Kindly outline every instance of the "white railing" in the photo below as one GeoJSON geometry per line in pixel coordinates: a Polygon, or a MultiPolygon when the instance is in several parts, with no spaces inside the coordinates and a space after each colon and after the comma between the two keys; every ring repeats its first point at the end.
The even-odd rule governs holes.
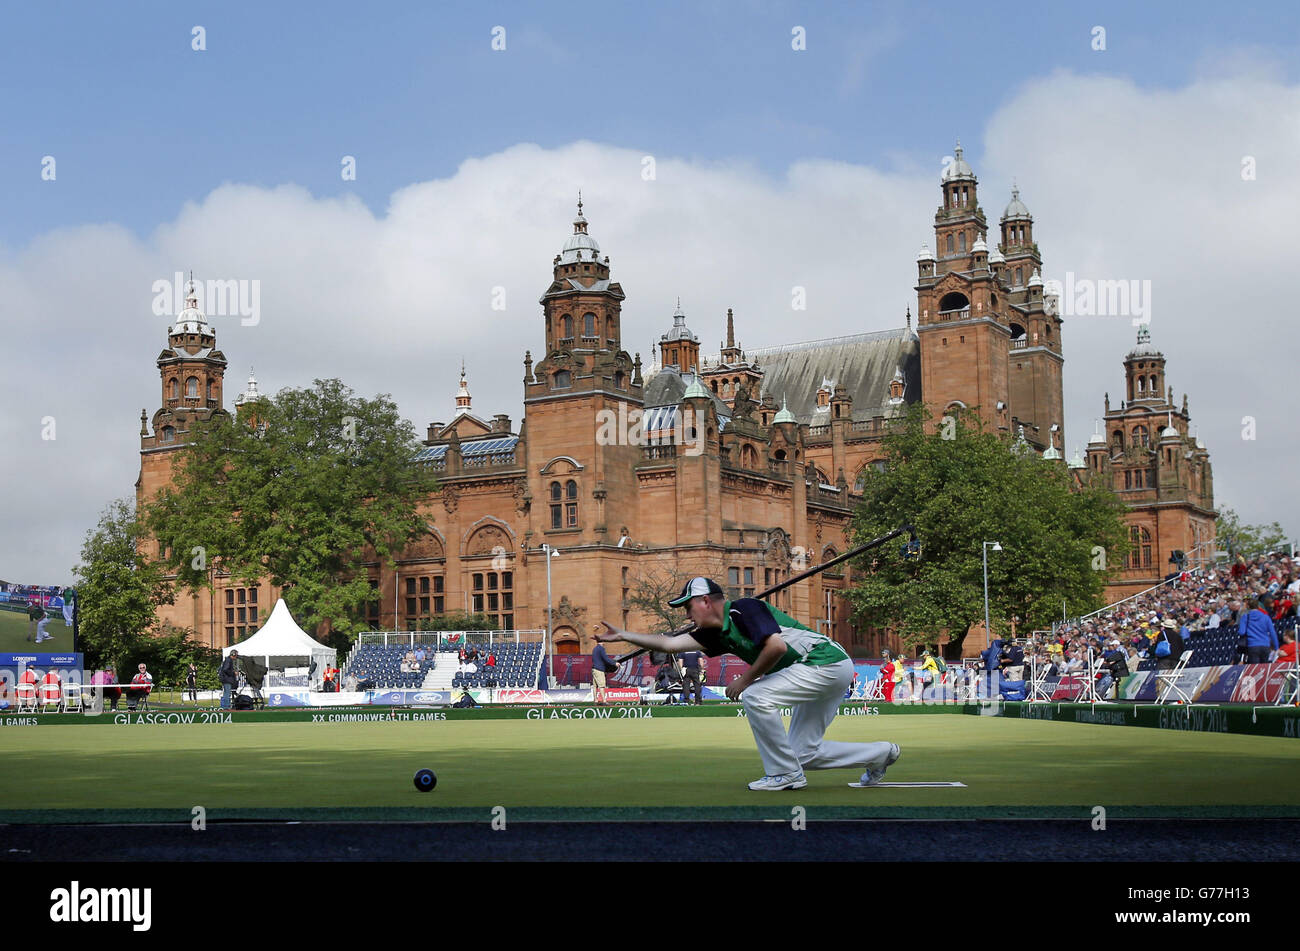
{"type": "Polygon", "coordinates": [[[536,640],[543,640],[544,630],[532,630],[484,631],[416,631],[394,632],[363,632],[358,635],[352,657],[361,646],[435,646],[441,646],[459,638],[458,643],[465,644],[490,645],[498,643],[522,643],[520,635],[536,635],[536,640]]]}

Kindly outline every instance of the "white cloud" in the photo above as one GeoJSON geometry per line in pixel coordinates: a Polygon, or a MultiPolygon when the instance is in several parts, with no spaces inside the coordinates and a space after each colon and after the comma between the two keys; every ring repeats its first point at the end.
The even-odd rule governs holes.
{"type": "MultiPolygon", "coordinates": [[[[454,176],[401,189],[379,217],[355,199],[315,198],[300,187],[222,186],[141,241],[119,227],[98,225],[52,231],[0,260],[8,365],[0,376],[4,547],[0,578],[57,582],[68,579],[83,536],[109,498],[134,493],[140,407],[152,414],[161,397],[154,359],[165,342],[166,319],[151,314],[152,283],[193,267],[199,279],[257,279],[263,288],[258,326],[216,317],[220,347],[229,357],[228,408],[252,363],[265,391],[336,375],[362,393],[390,392],[421,434],[429,421],[450,419],[460,358],[465,356],[476,413],[521,415],[523,350],[541,357],[542,325],[537,298],[549,283],[551,260],[570,232],[579,187],[591,229],[626,292],[623,345],[649,363],[651,341],[669,325],[677,296],[706,350],[716,349],[732,306],[741,343],[751,347],[895,327],[914,298],[915,250],[932,239],[932,215],[939,200],[938,168],[899,164],[897,172],[844,162],[805,161],[776,181],[746,162],[657,157],[657,181],[642,181],[642,152],[583,141],[550,151],[527,143],[463,163],[454,176]],[[791,288],[807,287],[809,311],[790,310],[791,288]],[[56,418],[57,440],[40,439],[45,416],[56,418]],[[496,286],[506,288],[507,311],[489,307],[496,286]]],[[[1123,80],[1061,74],[1028,84],[987,120],[983,153],[971,147],[984,209],[994,227],[1017,176],[1050,276],[1150,279],[1153,286],[1152,336],[1168,358],[1168,377],[1180,399],[1183,391],[1215,465],[1216,497],[1250,521],[1287,520],[1296,427],[1290,415],[1298,350],[1291,322],[1288,248],[1298,196],[1291,162],[1300,151],[1300,91],[1262,76],[1205,79],[1179,90],[1147,90],[1123,80]],[[1258,440],[1241,440],[1241,417],[1258,420],[1258,440]],[[1257,159],[1257,181],[1240,180],[1244,155],[1257,159]]],[[[1121,399],[1123,356],[1135,338],[1130,320],[1075,317],[1066,324],[1066,455],[1087,442],[1104,390],[1121,399]]],[[[940,155],[947,142],[915,144],[940,155]]]]}

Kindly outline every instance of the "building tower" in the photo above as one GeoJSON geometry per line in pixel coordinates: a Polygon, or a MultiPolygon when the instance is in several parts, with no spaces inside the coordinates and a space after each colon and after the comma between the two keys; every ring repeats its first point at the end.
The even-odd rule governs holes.
{"type": "Polygon", "coordinates": [[[736,412],[735,399],[743,387],[753,405],[758,403],[761,385],[762,373],[756,361],[751,361],[736,342],[733,311],[728,307],[726,342],[720,348],[720,355],[717,363],[707,365],[701,369],[701,375],[707,388],[736,412]]]}
{"type": "Polygon", "coordinates": [[[681,308],[680,297],[673,315],[673,327],[661,336],[659,344],[660,350],[659,366],[664,367],[675,367],[683,374],[696,373],[699,369],[699,338],[688,329],[681,308]]]}
{"type": "MultiPolygon", "coordinates": [[[[172,483],[175,454],[187,443],[186,437],[195,423],[220,415],[227,415],[222,405],[222,386],[227,359],[216,347],[215,332],[198,306],[197,287],[192,279],[187,286],[185,306],[168,330],[168,343],[156,360],[161,382],[161,407],[153,414],[151,428],[142,409],[140,437],[140,472],[135,484],[137,512],[143,512],[160,490],[172,483]]],[[[178,594],[174,605],[161,608],[158,616],[163,622],[194,629],[211,647],[216,645],[216,592],[209,592],[206,596],[178,594]]],[[[140,552],[150,558],[163,555],[157,540],[141,537],[140,552]]]]}
{"type": "Polygon", "coordinates": [[[1136,344],[1124,359],[1127,398],[1114,410],[1105,396],[1104,435],[1099,431],[1089,444],[1083,478],[1104,480],[1124,501],[1130,510],[1126,516],[1131,550],[1116,586],[1109,593],[1119,596],[1149,587],[1178,566],[1173,553],[1182,551],[1187,566],[1208,563],[1214,553],[1215,523],[1212,470],[1207,449],[1190,431],[1190,416],[1186,394],[1180,407],[1174,404],[1172,387],[1166,388],[1164,355],[1153,346],[1147,325],[1140,326],[1136,344]]]}
{"type": "Polygon", "coordinates": [[[1008,409],[1008,369],[1011,332],[1005,317],[1007,300],[990,267],[985,237],[988,228],[977,198],[977,180],[958,141],[954,161],[946,167],[941,177],[942,204],[936,211],[934,225],[937,254],[924,245],[918,257],[918,331],[921,353],[921,389],[936,425],[939,417],[955,408],[977,409],[988,427],[1000,433],[1009,433],[1011,421],[1008,409]]]}
{"type": "Polygon", "coordinates": [[[161,352],[156,361],[161,381],[161,406],[152,417],[152,435],[144,428],[142,416],[141,453],[167,452],[180,446],[193,423],[224,411],[222,407],[222,388],[227,359],[216,347],[215,332],[198,306],[196,286],[192,279],[187,286],[186,306],[168,330],[168,346],[161,352]]]}
{"type": "Polygon", "coordinates": [[[995,265],[1006,302],[1005,315],[1011,329],[1009,379],[1009,410],[1014,427],[1025,426],[1027,442],[1041,450],[1052,447],[1052,427],[1064,447],[1063,370],[1060,309],[1056,298],[1047,293],[1041,274],[1042,264],[1037,245],[1033,238],[1033,220],[1025,204],[1020,200],[1018,188],[1013,187],[1012,196],[1000,220],[1002,242],[998,249],[999,264],[995,265]]]}
{"type": "MultiPolygon", "coordinates": [[[[580,198],[572,233],[553,261],[553,280],[540,299],[544,320],[545,356],[534,364],[526,363],[524,398],[528,446],[545,446],[546,459],[529,458],[529,489],[533,498],[548,499],[558,490],[564,499],[561,524],[555,525],[545,518],[552,506],[534,506],[530,546],[546,543],[561,547],[618,542],[621,526],[634,523],[637,486],[633,469],[642,449],[601,423],[605,419],[624,420],[644,406],[640,364],[621,348],[620,312],[624,294],[620,284],[611,281],[609,260],[589,233],[580,198]]],[[[568,559],[566,571],[576,568],[576,559],[568,559]]]]}

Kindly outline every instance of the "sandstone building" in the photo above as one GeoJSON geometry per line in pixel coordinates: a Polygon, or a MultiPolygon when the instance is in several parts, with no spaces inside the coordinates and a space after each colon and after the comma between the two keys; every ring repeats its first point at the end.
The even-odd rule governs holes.
{"type": "MultiPolygon", "coordinates": [[[[725,339],[716,354],[704,354],[679,305],[646,366],[624,348],[621,308],[625,296],[579,205],[572,232],[552,261],[552,280],[541,294],[537,357],[523,353],[523,418],[516,429],[508,415],[475,416],[464,366],[449,420],[430,423],[417,462],[435,469],[441,485],[425,506],[431,536],[405,551],[395,567],[369,566],[377,597],[368,619],[374,629],[415,629],[427,618],[449,611],[486,612],[503,629],[545,629],[547,609],[547,544],[562,553],[551,560],[554,646],[558,652],[588,652],[592,626],[601,619],[636,628],[647,624],[626,602],[639,577],[708,570],[739,596],[752,593],[846,550],[857,487],[867,467],[881,464],[881,440],[888,422],[922,399],[936,418],[954,406],[976,407],[988,425],[1058,459],[1063,445],[1062,322],[1044,289],[1033,219],[1015,190],[998,222],[998,242],[991,249],[975,176],[959,148],[942,177],[933,241],[917,257],[915,327],[910,309],[901,328],[757,348],[737,344],[737,315],[726,311],[725,339]]],[[[1180,450],[1163,434],[1141,446],[1164,455],[1145,464],[1158,486],[1133,496],[1135,529],[1153,533],[1152,549],[1213,531],[1208,458],[1200,448],[1184,458],[1186,417],[1155,397],[1163,381],[1163,358],[1146,354],[1135,372],[1143,382],[1114,420],[1123,445],[1089,446],[1085,478],[1133,479],[1139,462],[1133,431],[1163,413],[1175,423],[1180,450]]],[[[170,477],[171,460],[194,419],[223,411],[221,388],[227,360],[191,294],[158,359],[163,403],[148,422],[142,412],[139,500],[145,503],[170,477]]],[[[226,646],[253,632],[275,601],[270,585],[236,588],[217,576],[215,593],[180,597],[163,619],[196,630],[205,643],[226,646]]],[[[850,574],[838,567],[777,595],[777,605],[835,637],[857,656],[875,655],[888,643],[880,632],[855,629],[842,596],[850,574]]],[[[1124,580],[1138,585],[1159,569],[1140,560],[1124,580]]],[[[258,398],[252,377],[237,404],[258,398]]]]}

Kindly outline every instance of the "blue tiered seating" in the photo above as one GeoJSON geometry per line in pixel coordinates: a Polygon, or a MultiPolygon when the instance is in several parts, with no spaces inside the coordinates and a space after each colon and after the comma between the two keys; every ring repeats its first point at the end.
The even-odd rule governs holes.
{"type": "Polygon", "coordinates": [[[421,686],[431,663],[427,659],[419,672],[413,673],[403,673],[400,668],[401,660],[410,647],[402,646],[363,645],[359,650],[347,670],[355,674],[364,674],[364,678],[373,681],[378,689],[413,689],[421,686]]]}
{"type": "MultiPolygon", "coordinates": [[[[1192,631],[1190,640],[1184,640],[1184,649],[1194,651],[1187,667],[1197,667],[1227,665],[1235,663],[1237,659],[1237,646],[1239,635],[1235,626],[1225,626],[1212,630],[1192,631]]],[[[1151,656],[1141,662],[1140,670],[1156,670],[1158,658],[1151,656]]]]}
{"type": "MultiPolygon", "coordinates": [[[[539,678],[539,667],[542,657],[542,645],[538,643],[526,643],[520,644],[505,643],[492,645],[491,650],[497,661],[493,670],[486,669],[480,665],[476,673],[457,673],[452,682],[453,689],[478,689],[487,687],[490,681],[494,681],[496,687],[521,688],[537,688],[539,678]]],[[[485,647],[479,646],[480,653],[485,653],[485,647]]],[[[453,647],[449,649],[454,652],[457,648],[453,647]]]]}

